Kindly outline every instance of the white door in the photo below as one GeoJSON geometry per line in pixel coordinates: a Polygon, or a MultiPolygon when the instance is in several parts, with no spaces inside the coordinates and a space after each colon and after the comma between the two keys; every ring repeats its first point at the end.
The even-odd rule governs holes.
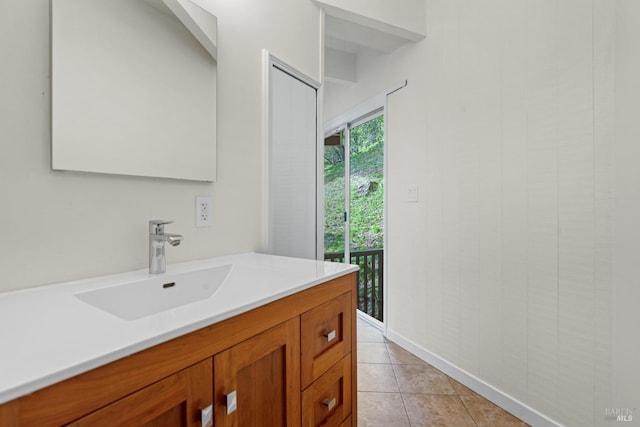
{"type": "Polygon", "coordinates": [[[271,254],[316,259],[317,241],[317,89],[281,69],[275,64],[271,64],[269,72],[269,120],[267,150],[267,251],[271,254]]]}

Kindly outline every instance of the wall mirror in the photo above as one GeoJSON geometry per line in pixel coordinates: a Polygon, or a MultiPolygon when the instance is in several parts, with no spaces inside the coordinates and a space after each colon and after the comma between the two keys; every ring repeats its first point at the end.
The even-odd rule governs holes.
{"type": "Polygon", "coordinates": [[[189,0],[51,0],[52,58],[52,169],[206,181],[215,181],[217,29],[216,17],[189,0]]]}

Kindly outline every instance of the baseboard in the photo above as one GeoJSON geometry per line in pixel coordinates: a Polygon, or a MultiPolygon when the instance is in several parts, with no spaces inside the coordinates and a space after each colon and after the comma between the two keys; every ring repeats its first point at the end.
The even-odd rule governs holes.
{"type": "Polygon", "coordinates": [[[357,318],[382,331],[384,331],[384,324],[378,320],[359,310],[356,310],[357,318]]]}
{"type": "Polygon", "coordinates": [[[421,347],[412,341],[404,337],[391,329],[387,329],[387,338],[464,385],[534,427],[562,427],[562,425],[516,399],[442,358],[421,347]]]}

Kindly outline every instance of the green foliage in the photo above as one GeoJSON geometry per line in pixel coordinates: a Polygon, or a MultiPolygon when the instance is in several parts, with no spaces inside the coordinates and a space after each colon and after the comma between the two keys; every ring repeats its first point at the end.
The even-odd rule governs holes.
{"type": "MultiPolygon", "coordinates": [[[[350,169],[351,181],[350,189],[351,205],[351,228],[350,239],[352,251],[383,248],[384,153],[384,128],[383,115],[351,129],[350,169]]],[[[344,240],[344,146],[325,147],[325,252],[344,252],[344,240]]]]}
{"type": "Polygon", "coordinates": [[[325,180],[325,252],[344,252],[345,227],[344,226],[344,162],[342,165],[342,175],[339,174],[330,181],[325,180]]]}
{"type": "Polygon", "coordinates": [[[344,159],[345,161],[344,152],[344,145],[338,146],[331,146],[325,147],[324,161],[325,163],[325,171],[330,170],[332,166],[338,165],[340,164],[344,165],[344,159]]]}

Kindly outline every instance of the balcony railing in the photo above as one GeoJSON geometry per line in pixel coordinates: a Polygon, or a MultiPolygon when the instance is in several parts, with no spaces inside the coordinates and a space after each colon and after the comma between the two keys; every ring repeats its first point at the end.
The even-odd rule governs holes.
{"type": "MultiPolygon", "coordinates": [[[[358,309],[364,312],[378,320],[383,322],[383,249],[375,249],[377,250],[355,251],[350,253],[350,264],[357,264],[360,268],[359,273],[358,296],[358,309]]],[[[325,253],[325,260],[335,262],[345,262],[345,257],[344,253],[325,253]]]]}

